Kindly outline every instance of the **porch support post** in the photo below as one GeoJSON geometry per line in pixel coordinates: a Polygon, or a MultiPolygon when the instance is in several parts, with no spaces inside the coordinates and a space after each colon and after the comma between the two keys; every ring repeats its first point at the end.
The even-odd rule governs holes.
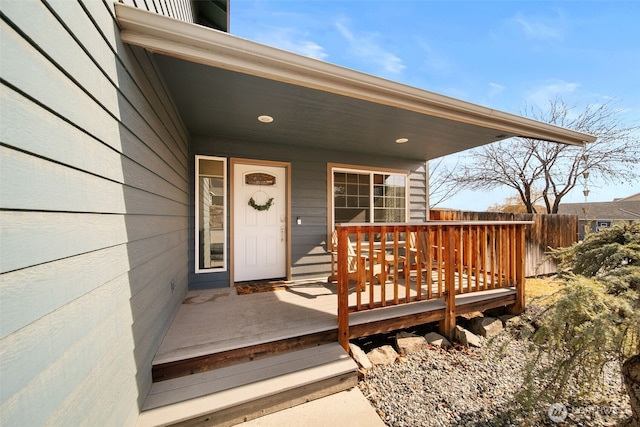
{"type": "Polygon", "coordinates": [[[444,276],[446,292],[444,296],[445,304],[445,318],[439,322],[439,332],[449,340],[453,340],[453,333],[456,323],[456,314],[455,297],[456,293],[455,274],[455,256],[454,252],[455,244],[455,239],[454,226],[445,226],[446,234],[446,238],[443,243],[445,245],[444,252],[444,266],[445,272],[444,276]]]}
{"type": "Polygon", "coordinates": [[[523,312],[525,308],[525,281],[526,283],[525,274],[526,263],[525,246],[525,230],[526,226],[520,223],[517,227],[515,242],[516,241],[515,255],[516,271],[516,303],[507,308],[509,312],[515,314],[519,314],[523,312]]]}
{"type": "Polygon", "coordinates": [[[348,266],[348,231],[346,227],[338,227],[337,267],[338,275],[337,281],[338,307],[338,341],[345,350],[349,353],[349,324],[348,301],[348,283],[349,279],[348,266]]]}

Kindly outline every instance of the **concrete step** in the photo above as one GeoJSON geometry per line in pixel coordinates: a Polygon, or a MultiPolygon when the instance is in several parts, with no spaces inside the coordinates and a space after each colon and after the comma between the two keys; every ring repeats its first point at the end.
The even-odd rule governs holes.
{"type": "Polygon", "coordinates": [[[357,386],[357,365],[338,343],[333,343],[280,354],[274,356],[187,376],[159,382],[153,384],[138,420],[138,426],[206,425],[229,426],[345,390],[357,386]]]}

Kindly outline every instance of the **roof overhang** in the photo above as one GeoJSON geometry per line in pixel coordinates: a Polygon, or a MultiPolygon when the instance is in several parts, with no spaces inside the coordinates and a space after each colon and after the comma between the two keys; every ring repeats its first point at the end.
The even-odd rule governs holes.
{"type": "Polygon", "coordinates": [[[386,155],[427,160],[511,137],[518,136],[575,145],[596,141],[593,136],[466,102],[253,42],[219,31],[116,3],[116,13],[121,29],[120,38],[126,43],[139,46],[158,54],[156,60],[189,131],[193,134],[206,134],[239,139],[313,146],[357,152],[373,151],[386,155]],[[261,113],[275,117],[274,123],[266,126],[256,120],[261,113]],[[395,140],[400,137],[409,138],[408,144],[396,144],[395,140]]]}

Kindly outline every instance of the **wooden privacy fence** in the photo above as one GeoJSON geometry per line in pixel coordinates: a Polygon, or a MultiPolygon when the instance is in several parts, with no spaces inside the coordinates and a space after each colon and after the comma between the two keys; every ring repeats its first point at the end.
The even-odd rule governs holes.
{"type": "Polygon", "coordinates": [[[540,275],[553,274],[557,272],[557,264],[546,255],[550,248],[558,248],[571,246],[578,241],[578,215],[546,214],[507,213],[499,212],[476,212],[434,209],[430,211],[430,219],[435,220],[466,221],[532,221],[531,225],[526,227],[525,234],[525,246],[526,258],[525,275],[529,277],[540,275]]]}
{"type": "Polygon", "coordinates": [[[421,224],[341,225],[336,227],[338,300],[338,329],[340,342],[346,349],[350,338],[348,314],[368,310],[376,310],[391,306],[439,299],[444,302],[444,315],[440,322],[440,332],[450,337],[455,326],[456,310],[456,295],[461,295],[511,287],[515,293],[513,311],[520,312],[524,307],[525,257],[525,227],[532,222],[512,222],[484,221],[467,222],[459,221],[433,221],[421,224]]]}

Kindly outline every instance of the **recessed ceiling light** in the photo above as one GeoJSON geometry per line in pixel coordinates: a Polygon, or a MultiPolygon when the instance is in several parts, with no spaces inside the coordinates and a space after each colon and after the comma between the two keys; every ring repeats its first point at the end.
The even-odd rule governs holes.
{"type": "Polygon", "coordinates": [[[408,138],[399,138],[394,141],[399,144],[400,144],[408,142],[408,138]]]}
{"type": "Polygon", "coordinates": [[[274,118],[268,115],[260,115],[259,117],[258,115],[258,120],[263,123],[270,123],[274,121],[274,118]]]}

